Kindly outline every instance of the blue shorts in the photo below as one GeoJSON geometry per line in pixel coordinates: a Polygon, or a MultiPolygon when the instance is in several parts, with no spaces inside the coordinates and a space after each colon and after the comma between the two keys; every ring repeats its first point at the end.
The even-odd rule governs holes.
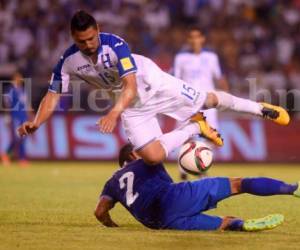
{"type": "Polygon", "coordinates": [[[164,228],[183,230],[216,230],[221,224],[223,220],[219,217],[206,215],[200,213],[202,212],[216,207],[217,203],[222,200],[229,197],[231,195],[231,191],[229,178],[221,178],[206,178],[191,182],[185,182],[172,185],[168,192],[162,196],[161,202],[161,206],[163,213],[164,228]]]}

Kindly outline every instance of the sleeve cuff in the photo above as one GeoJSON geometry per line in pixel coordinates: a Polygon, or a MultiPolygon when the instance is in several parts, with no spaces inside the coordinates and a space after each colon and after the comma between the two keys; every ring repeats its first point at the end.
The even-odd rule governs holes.
{"type": "Polygon", "coordinates": [[[126,76],[127,75],[128,75],[132,73],[136,73],[137,71],[138,70],[134,70],[127,72],[121,75],[120,78],[122,78],[126,76]]]}
{"type": "Polygon", "coordinates": [[[52,89],[48,88],[48,91],[54,93],[60,94],[60,92],[58,92],[52,89]]]}
{"type": "Polygon", "coordinates": [[[99,200],[102,198],[109,199],[107,200],[114,201],[114,199],[108,195],[100,195],[99,200]]]}

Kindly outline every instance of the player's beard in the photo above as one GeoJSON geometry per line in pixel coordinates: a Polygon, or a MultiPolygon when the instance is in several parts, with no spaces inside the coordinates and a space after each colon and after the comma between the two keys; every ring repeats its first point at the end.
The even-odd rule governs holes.
{"type": "Polygon", "coordinates": [[[86,49],[81,52],[87,56],[91,56],[94,55],[97,51],[97,49],[92,49],[94,50],[88,49],[86,49]]]}

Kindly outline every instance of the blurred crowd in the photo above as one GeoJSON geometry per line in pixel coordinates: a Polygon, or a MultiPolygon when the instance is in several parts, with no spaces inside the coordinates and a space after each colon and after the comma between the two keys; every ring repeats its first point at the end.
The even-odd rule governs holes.
{"type": "Polygon", "coordinates": [[[40,99],[40,93],[46,90],[52,69],[65,49],[72,43],[69,31],[69,22],[72,15],[77,9],[83,9],[91,12],[100,24],[101,31],[115,33],[127,40],[133,52],[148,56],[154,60],[166,71],[171,71],[174,55],[184,47],[186,26],[195,24],[202,28],[207,36],[207,46],[218,53],[224,74],[228,77],[232,93],[249,97],[249,85],[252,92],[267,88],[275,99],[280,97],[276,94],[277,89],[284,90],[300,89],[300,0],[150,0],[33,0],[29,1],[13,0],[0,0],[0,77],[4,78],[17,68],[21,70],[24,76],[33,78],[34,94],[37,104],[40,99]]]}

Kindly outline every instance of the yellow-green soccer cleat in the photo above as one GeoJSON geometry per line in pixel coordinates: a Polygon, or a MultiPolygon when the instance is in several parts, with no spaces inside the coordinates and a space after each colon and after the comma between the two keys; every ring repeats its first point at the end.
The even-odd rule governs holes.
{"type": "Polygon", "coordinates": [[[190,121],[192,122],[196,122],[199,126],[200,127],[201,135],[211,141],[218,146],[223,146],[223,140],[217,130],[212,128],[208,123],[202,112],[199,112],[197,113],[191,117],[190,121]]]}
{"type": "Polygon", "coordinates": [[[295,194],[293,195],[299,198],[300,198],[300,181],[298,181],[298,187],[294,192],[293,194],[295,194]]]}
{"type": "Polygon", "coordinates": [[[267,119],[271,120],[280,125],[288,125],[290,121],[290,117],[286,110],[283,108],[279,106],[272,105],[267,103],[261,103],[262,107],[263,105],[262,114],[265,119],[267,119]]]}
{"type": "Polygon", "coordinates": [[[243,230],[246,231],[250,232],[255,231],[259,231],[272,229],[278,226],[284,222],[284,216],[280,214],[273,214],[262,218],[256,219],[250,219],[245,221],[243,225],[243,230]]]}

